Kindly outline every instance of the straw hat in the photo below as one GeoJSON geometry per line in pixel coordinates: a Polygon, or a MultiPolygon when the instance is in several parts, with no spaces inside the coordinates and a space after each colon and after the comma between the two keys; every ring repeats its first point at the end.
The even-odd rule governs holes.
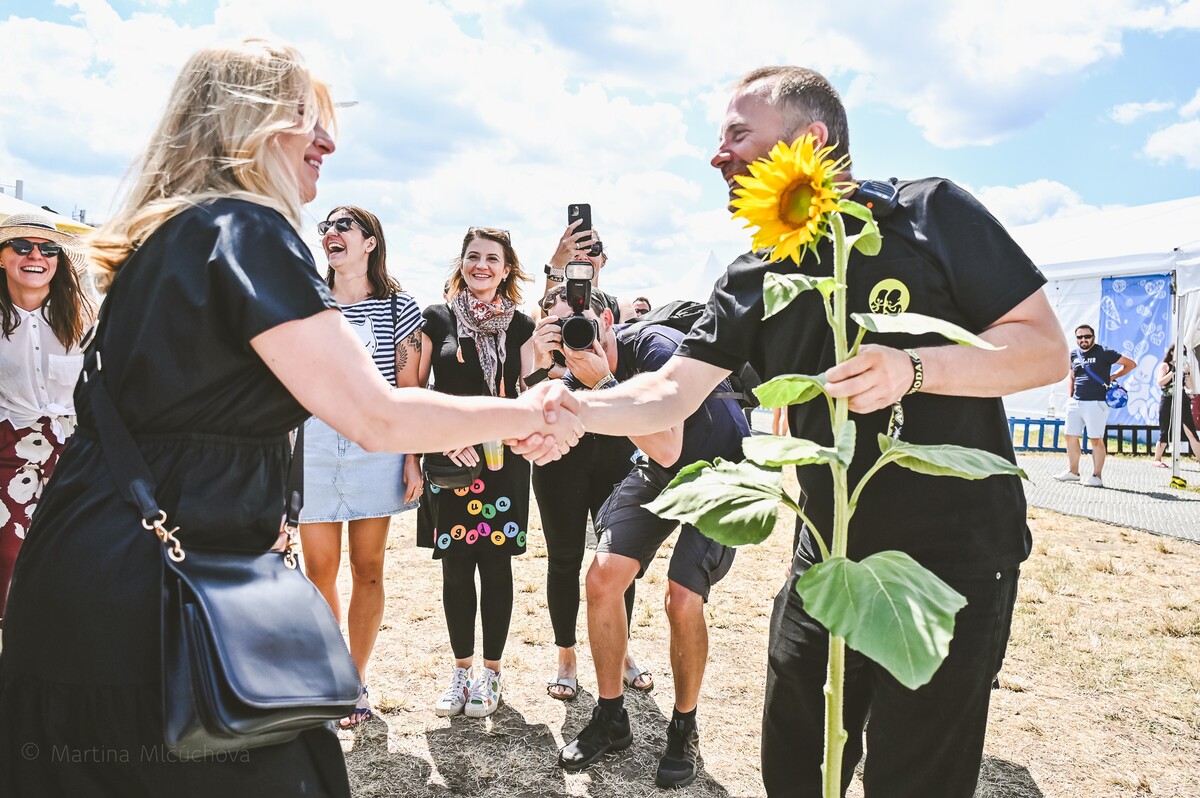
{"type": "Polygon", "coordinates": [[[76,236],[58,230],[49,216],[36,213],[21,213],[11,215],[0,221],[0,244],[18,238],[41,238],[70,247],[76,247],[81,243],[76,236]]]}

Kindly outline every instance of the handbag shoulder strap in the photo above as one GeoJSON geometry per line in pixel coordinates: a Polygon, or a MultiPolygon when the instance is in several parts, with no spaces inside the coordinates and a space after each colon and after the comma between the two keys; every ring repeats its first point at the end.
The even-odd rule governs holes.
{"type": "Polygon", "coordinates": [[[1081,351],[1080,353],[1079,362],[1083,369],[1095,380],[1100,384],[1107,386],[1111,380],[1103,380],[1094,372],[1083,358],[1081,351]]]}

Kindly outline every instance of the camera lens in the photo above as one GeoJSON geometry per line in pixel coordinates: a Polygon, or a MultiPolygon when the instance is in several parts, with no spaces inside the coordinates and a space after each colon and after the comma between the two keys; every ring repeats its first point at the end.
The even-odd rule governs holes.
{"type": "Polygon", "coordinates": [[[598,330],[595,322],[581,315],[576,315],[563,320],[561,327],[563,344],[568,348],[575,350],[583,350],[590,349],[597,336],[598,330]]]}

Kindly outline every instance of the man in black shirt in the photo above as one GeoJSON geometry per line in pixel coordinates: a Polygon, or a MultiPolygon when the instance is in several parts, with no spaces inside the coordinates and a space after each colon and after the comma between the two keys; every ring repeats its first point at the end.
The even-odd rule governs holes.
{"type": "MultiPolygon", "coordinates": [[[[628,630],[622,597],[634,580],[642,576],[660,547],[679,524],[647,511],[643,505],[655,499],[682,467],[698,460],[742,460],[742,441],[751,431],[727,381],[684,421],[658,433],[632,438],[640,450],[633,469],[613,491],[595,518],[599,542],[587,578],[588,629],[600,696],[590,723],[560,752],[559,761],[566,771],[581,771],[609,752],[624,749],[633,741],[629,718],[623,704],[622,673],[628,630]]],[[[696,709],[708,652],[704,607],[712,586],[729,571],[735,551],[708,538],[685,523],[672,552],[665,605],[671,628],[671,659],[676,703],[667,734],[667,745],[655,777],[659,787],[683,787],[697,778],[699,743],[696,709]]],[[[684,336],[680,331],[659,324],[643,323],[614,329],[611,313],[593,299],[593,307],[584,314],[596,322],[598,334],[591,350],[562,349],[571,370],[563,382],[574,390],[602,390],[641,373],[655,372],[671,359],[684,336]]],[[[572,313],[560,290],[548,296],[557,300],[549,310],[553,317],[566,318],[572,313]]]]}
{"type": "MultiPolygon", "coordinates": [[[[587,429],[610,434],[644,434],[668,427],[689,415],[721,379],[748,361],[764,379],[787,373],[826,374],[829,395],[847,399],[859,432],[850,474],[852,488],[878,456],[877,433],[886,431],[892,403],[904,399],[903,439],[916,443],[948,443],[981,448],[1015,461],[1000,396],[1059,380],[1066,365],[1066,346],[1041,287],[1045,279],[994,218],[967,193],[945,179],[900,182],[896,208],[879,222],[884,244],[878,257],[850,254],[848,304],[850,312],[918,312],[955,322],[1001,348],[996,351],[951,345],[936,335],[872,335],[855,357],[837,366],[818,291],[804,292],[782,312],[763,320],[763,279],[768,272],[796,273],[795,261],[769,265],[752,252],[736,260],[717,284],[700,321],[664,368],[605,391],[552,397],[564,407],[579,406],[587,429]]],[[[863,751],[863,730],[870,712],[864,778],[866,795],[970,797],[977,781],[992,682],[1004,657],[1019,567],[1031,549],[1022,488],[1017,477],[996,476],[974,481],[928,476],[894,466],[881,470],[861,495],[848,537],[851,560],[892,548],[906,552],[966,596],[947,659],[927,686],[910,692],[875,663],[848,651],[844,721],[848,734],[842,782],[847,784],[863,751]]],[[[777,597],[771,632],[762,744],[763,779],[770,797],[820,795],[827,632],[806,613],[793,585],[820,556],[811,535],[797,522],[798,545],[792,574],[777,597]]],[[[818,147],[835,144],[834,159],[848,152],[848,126],[840,97],[822,75],[797,67],[768,67],[747,74],[735,87],[712,162],[730,185],[776,143],[814,134],[818,147]]],[[[809,516],[819,530],[832,528],[831,473],[821,465],[796,468],[809,516]]],[[[792,434],[832,446],[831,424],[822,401],[789,407],[792,434]]],[[[832,274],[832,247],[827,240],[798,266],[803,273],[823,277],[832,274]]],[[[846,219],[850,235],[859,230],[856,220],[846,219]]]]}
{"type": "Polygon", "coordinates": [[[1085,323],[1075,329],[1077,348],[1070,353],[1069,398],[1066,410],[1066,443],[1068,455],[1068,469],[1054,476],[1055,480],[1079,482],[1089,487],[1103,487],[1102,471],[1106,456],[1106,423],[1110,410],[1106,400],[1107,390],[1118,379],[1137,367],[1134,361],[1118,352],[1097,344],[1095,330],[1085,323]],[[1081,443],[1085,428],[1092,449],[1093,475],[1081,479],[1079,467],[1081,456],[1081,443]],[[1112,372],[1113,366],[1121,366],[1116,372],[1112,372]]]}

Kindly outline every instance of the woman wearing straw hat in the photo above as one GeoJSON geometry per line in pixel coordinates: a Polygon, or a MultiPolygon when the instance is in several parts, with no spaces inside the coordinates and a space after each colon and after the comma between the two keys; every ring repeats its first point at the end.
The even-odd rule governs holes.
{"type": "Polygon", "coordinates": [[[81,289],[77,270],[82,260],[66,248],[77,242],[74,236],[58,231],[48,217],[40,214],[16,214],[0,222],[0,360],[0,622],[2,626],[12,569],[40,495],[74,426],[73,391],[83,362],[78,345],[93,316],[93,305],[81,289]]]}

